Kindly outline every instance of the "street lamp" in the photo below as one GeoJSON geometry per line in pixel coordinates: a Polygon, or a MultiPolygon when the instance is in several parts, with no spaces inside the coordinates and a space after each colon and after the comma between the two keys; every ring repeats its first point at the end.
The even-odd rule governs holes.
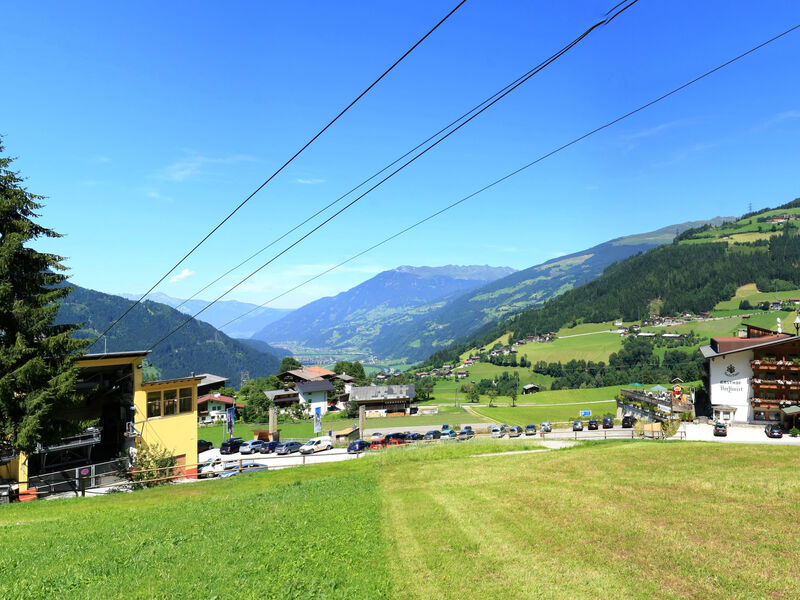
{"type": "Polygon", "coordinates": [[[798,314],[793,322],[794,325],[796,330],[796,335],[800,335],[800,314],[798,314]]]}

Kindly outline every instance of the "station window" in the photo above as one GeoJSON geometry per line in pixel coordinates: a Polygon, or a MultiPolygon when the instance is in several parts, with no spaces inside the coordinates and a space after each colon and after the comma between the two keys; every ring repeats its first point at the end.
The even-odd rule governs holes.
{"type": "Polygon", "coordinates": [[[781,421],[780,412],[769,412],[767,416],[768,420],[771,421],[781,421]]]}
{"type": "Polygon", "coordinates": [[[163,392],[164,400],[164,409],[163,413],[165,416],[169,415],[173,415],[177,413],[177,389],[172,389],[170,390],[166,390],[163,392]]]}
{"type": "Polygon", "coordinates": [[[766,412],[764,411],[754,411],[754,420],[766,420],[766,412]]]}
{"type": "Polygon", "coordinates": [[[161,416],[161,392],[148,392],[147,397],[147,418],[156,417],[161,416]]]}
{"type": "Polygon", "coordinates": [[[188,412],[192,412],[192,388],[181,388],[179,391],[179,411],[182,413],[188,412]]]}

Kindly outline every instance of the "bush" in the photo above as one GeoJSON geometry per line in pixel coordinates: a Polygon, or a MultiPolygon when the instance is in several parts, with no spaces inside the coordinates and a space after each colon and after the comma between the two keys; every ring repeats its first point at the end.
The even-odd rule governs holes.
{"type": "Polygon", "coordinates": [[[133,489],[140,489],[148,487],[153,487],[170,483],[176,471],[177,459],[166,450],[157,444],[147,444],[140,442],[137,446],[136,454],[132,466],[127,472],[127,479],[133,483],[133,489]],[[163,479],[159,481],[150,481],[154,479],[163,479]]]}
{"type": "Polygon", "coordinates": [[[800,431],[797,427],[793,427],[789,432],[789,435],[794,438],[800,436],[800,431]]]}

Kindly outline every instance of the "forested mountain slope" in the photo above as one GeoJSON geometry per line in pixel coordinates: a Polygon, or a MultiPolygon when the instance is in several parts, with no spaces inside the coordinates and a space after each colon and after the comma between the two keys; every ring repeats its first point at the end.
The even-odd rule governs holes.
{"type": "MultiPolygon", "coordinates": [[[[231,338],[204,322],[193,320],[153,350],[148,359],[164,378],[183,377],[192,373],[208,372],[230,378],[232,385],[238,386],[242,372],[246,370],[251,378],[276,373],[280,360],[275,354],[258,350],[231,338]]],[[[124,319],[118,323],[105,338],[95,343],[87,352],[109,352],[147,349],[188,317],[184,314],[164,304],[145,300],[124,319]]],[[[56,322],[83,324],[75,336],[84,338],[96,337],[131,305],[131,300],[76,286],[62,303],[56,322]]]]}
{"type": "Polygon", "coordinates": [[[289,343],[313,348],[374,350],[375,345],[392,336],[392,330],[404,323],[415,322],[431,311],[443,305],[446,301],[488,282],[512,273],[513,269],[502,267],[449,265],[442,267],[415,267],[405,266],[382,272],[361,284],[336,296],[319,299],[300,308],[281,319],[268,325],[252,337],[274,343],[289,343]]]}
{"type": "Polygon", "coordinates": [[[786,221],[772,237],[751,242],[730,242],[678,243],[657,248],[610,266],[595,280],[549,301],[542,307],[524,311],[484,330],[480,335],[433,354],[428,362],[436,364],[453,361],[464,350],[487,343],[510,331],[512,340],[548,331],[554,331],[571,322],[601,322],[615,319],[636,320],[656,311],[662,315],[673,315],[688,311],[695,313],[711,310],[717,302],[732,297],[740,285],[759,280],[765,281],[767,285],[800,287],[800,237],[798,233],[798,221],[786,221]]]}
{"type": "Polygon", "coordinates": [[[407,322],[375,341],[372,348],[379,356],[404,357],[410,360],[422,360],[433,352],[504,317],[543,303],[549,299],[592,280],[601,274],[607,266],[643,251],[672,242],[676,234],[689,229],[722,224],[733,217],[717,217],[710,220],[688,222],[666,226],[655,231],[617,238],[596,246],[522,270],[492,282],[459,297],[426,315],[424,319],[407,322]]]}

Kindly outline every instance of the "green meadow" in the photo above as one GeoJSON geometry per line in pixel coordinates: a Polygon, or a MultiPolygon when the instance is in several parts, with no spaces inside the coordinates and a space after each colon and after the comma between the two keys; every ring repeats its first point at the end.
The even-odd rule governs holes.
{"type": "Polygon", "coordinates": [[[464,599],[496,597],[507,599],[683,598],[738,599],[800,597],[800,579],[796,575],[797,543],[791,527],[800,520],[800,480],[796,477],[797,447],[762,445],[624,441],[585,443],[569,449],[537,452],[534,442],[474,440],[393,449],[351,461],[264,472],[95,498],[42,501],[0,507],[0,526],[6,551],[0,555],[0,597],[10,599],[160,598],[329,599],[464,599]],[[526,448],[531,453],[503,453],[526,448]]]}

